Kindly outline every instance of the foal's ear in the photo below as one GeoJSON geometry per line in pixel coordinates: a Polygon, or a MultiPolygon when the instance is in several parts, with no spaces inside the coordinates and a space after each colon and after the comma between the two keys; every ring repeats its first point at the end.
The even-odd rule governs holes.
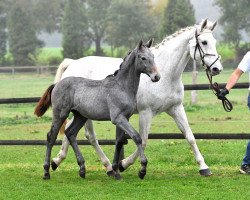
{"type": "Polygon", "coordinates": [[[143,45],[143,41],[141,39],[138,45],[138,49],[140,50],[141,49],[143,45]]]}
{"type": "Polygon", "coordinates": [[[153,42],[153,38],[152,38],[144,45],[149,48],[150,48],[153,42]]]}

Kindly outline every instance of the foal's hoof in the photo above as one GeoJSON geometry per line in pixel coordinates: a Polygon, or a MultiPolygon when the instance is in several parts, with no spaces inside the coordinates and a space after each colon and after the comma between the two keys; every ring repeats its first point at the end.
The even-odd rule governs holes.
{"type": "Polygon", "coordinates": [[[116,173],[114,177],[115,177],[116,180],[121,180],[122,178],[120,174],[118,173],[116,173]]]}
{"type": "Polygon", "coordinates": [[[51,164],[52,170],[55,171],[58,167],[58,166],[52,159],[51,164]]]}
{"type": "Polygon", "coordinates": [[[207,169],[205,169],[199,170],[200,175],[203,176],[207,176],[205,177],[210,176],[212,175],[212,173],[208,167],[207,169]]]}
{"type": "Polygon", "coordinates": [[[79,170],[79,175],[81,178],[85,178],[85,170],[83,171],[84,170],[79,170]]]}
{"type": "Polygon", "coordinates": [[[122,162],[119,162],[119,171],[121,172],[125,171],[125,169],[122,165],[122,162]]]}
{"type": "Polygon", "coordinates": [[[50,178],[50,174],[49,173],[45,173],[43,177],[44,180],[49,180],[50,178]]]}
{"type": "Polygon", "coordinates": [[[146,175],[146,171],[139,171],[138,175],[140,179],[144,179],[145,175],[146,175]]]}
{"type": "Polygon", "coordinates": [[[116,174],[114,170],[110,171],[107,171],[107,175],[110,177],[115,177],[115,173],[116,174]]]}

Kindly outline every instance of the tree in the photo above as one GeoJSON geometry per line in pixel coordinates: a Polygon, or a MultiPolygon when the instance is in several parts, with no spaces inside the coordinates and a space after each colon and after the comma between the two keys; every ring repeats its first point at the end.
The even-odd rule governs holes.
{"type": "Polygon", "coordinates": [[[89,31],[89,35],[92,40],[95,44],[95,55],[104,55],[104,53],[101,47],[101,45],[106,35],[107,26],[109,21],[109,9],[111,4],[111,0],[86,0],[85,4],[87,12],[86,12],[88,20],[89,31]]]}
{"type": "Polygon", "coordinates": [[[110,11],[110,17],[108,31],[108,35],[107,40],[110,45],[115,47],[119,47],[123,46],[128,48],[132,48],[136,45],[141,38],[147,40],[154,35],[155,29],[155,25],[153,17],[150,14],[148,6],[147,1],[143,0],[134,1],[132,0],[122,1],[124,0],[113,1],[110,11]]]}
{"type": "Polygon", "coordinates": [[[79,58],[83,56],[83,52],[89,48],[91,42],[89,38],[87,37],[88,29],[87,19],[85,15],[83,14],[86,13],[86,12],[82,3],[78,0],[68,0],[66,3],[65,7],[65,11],[62,23],[63,45],[62,43],[63,49],[63,53],[64,57],[67,57],[75,59],[79,58]]]}
{"type": "Polygon", "coordinates": [[[4,61],[4,57],[6,53],[7,34],[6,33],[6,13],[4,9],[4,6],[1,1],[0,6],[0,63],[1,65],[4,61]]]}
{"type": "Polygon", "coordinates": [[[36,34],[31,22],[30,18],[21,8],[18,3],[13,3],[9,16],[8,24],[9,44],[9,49],[13,56],[15,65],[28,65],[33,64],[33,62],[32,58],[35,54],[35,52],[36,48],[41,46],[41,42],[37,39],[36,34]]]}
{"type": "Polygon", "coordinates": [[[169,1],[166,8],[164,12],[164,16],[161,29],[160,30],[160,37],[165,37],[163,36],[169,35],[173,33],[179,29],[188,26],[193,25],[195,22],[194,10],[192,5],[189,0],[169,0],[169,1]]]}
{"type": "Polygon", "coordinates": [[[218,5],[223,13],[219,21],[224,27],[224,31],[223,36],[224,41],[229,43],[232,44],[237,50],[239,47],[240,41],[242,36],[241,35],[242,31],[249,31],[250,29],[250,1],[248,0],[226,1],[228,0],[215,0],[216,5],[218,5]]]}

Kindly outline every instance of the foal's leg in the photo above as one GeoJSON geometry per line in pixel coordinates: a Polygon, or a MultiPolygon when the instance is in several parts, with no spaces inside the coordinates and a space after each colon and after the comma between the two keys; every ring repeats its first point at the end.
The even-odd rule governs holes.
{"type": "Polygon", "coordinates": [[[65,134],[67,137],[75,153],[77,160],[77,162],[80,168],[79,173],[79,175],[83,178],[85,178],[85,161],[81,153],[76,140],[76,137],[79,131],[83,126],[84,124],[87,120],[88,119],[84,117],[79,114],[80,113],[74,112],[74,119],[71,125],[66,129],[65,134]]]}
{"type": "Polygon", "coordinates": [[[50,179],[50,175],[49,171],[50,165],[51,151],[53,146],[55,142],[59,131],[61,126],[66,118],[60,119],[59,117],[55,117],[54,115],[52,125],[50,130],[47,135],[47,142],[46,146],[47,146],[46,154],[44,164],[44,175],[43,179],[50,179]]]}
{"type": "Polygon", "coordinates": [[[113,173],[112,165],[111,165],[110,161],[105,154],[101,148],[99,144],[97,138],[96,140],[96,135],[94,131],[93,126],[92,119],[91,121],[90,119],[86,121],[85,126],[85,135],[88,140],[92,146],[93,146],[101,161],[106,168],[107,169],[107,173],[108,175],[112,175],[113,173]]]}
{"type": "MultiPolygon", "coordinates": [[[[57,156],[58,157],[53,158],[51,162],[51,166],[53,170],[56,170],[57,168],[60,164],[66,157],[68,152],[68,148],[70,144],[66,135],[65,134],[62,141],[62,145],[60,150],[57,156]]],[[[67,122],[65,130],[72,124],[74,117],[72,117],[72,119],[68,122],[67,122]]]]}
{"type": "Polygon", "coordinates": [[[196,160],[199,165],[200,173],[201,175],[205,176],[209,176],[212,174],[205,162],[203,156],[202,156],[196,143],[196,141],[188,122],[184,108],[182,104],[171,107],[168,111],[167,113],[171,116],[172,116],[176,123],[178,127],[185,137],[190,145],[194,154],[196,160]]]}
{"type": "Polygon", "coordinates": [[[145,157],[144,151],[142,147],[142,140],[140,136],[137,132],[130,124],[126,118],[126,117],[121,115],[112,121],[112,122],[122,130],[128,134],[135,143],[136,144],[140,155],[141,169],[138,174],[141,179],[143,179],[146,174],[147,160],[146,155],[145,157]]]}
{"type": "Polygon", "coordinates": [[[116,127],[116,133],[117,139],[116,137],[115,151],[113,161],[113,166],[112,164],[113,169],[115,172],[114,176],[118,181],[121,177],[118,171],[118,164],[120,160],[120,155],[124,145],[125,136],[125,132],[117,126],[116,127]]]}
{"type": "MultiPolygon", "coordinates": [[[[148,139],[148,134],[150,130],[151,124],[152,119],[153,115],[151,111],[152,110],[144,110],[139,112],[139,132],[142,139],[142,146],[145,150],[148,139]]],[[[135,152],[128,157],[121,161],[119,165],[119,168],[121,172],[128,168],[131,165],[135,162],[139,155],[139,153],[138,148],[135,152]]]]}

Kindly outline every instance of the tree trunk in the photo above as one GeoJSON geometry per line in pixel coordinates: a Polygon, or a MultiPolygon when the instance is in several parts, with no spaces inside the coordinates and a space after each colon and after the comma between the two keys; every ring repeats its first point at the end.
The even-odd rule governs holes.
{"type": "Polygon", "coordinates": [[[96,38],[95,42],[96,50],[95,55],[98,56],[102,56],[103,54],[103,52],[101,48],[101,38],[97,37],[99,38],[96,38]]]}

